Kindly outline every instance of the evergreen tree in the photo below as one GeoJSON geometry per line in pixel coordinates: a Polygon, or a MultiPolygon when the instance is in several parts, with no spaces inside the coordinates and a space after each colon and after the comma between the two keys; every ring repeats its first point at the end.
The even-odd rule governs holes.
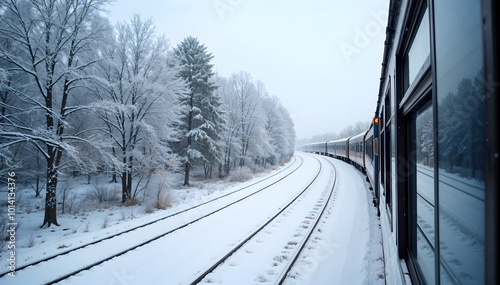
{"type": "MultiPolygon", "coordinates": [[[[201,147],[201,151],[204,157],[204,168],[205,180],[212,177],[213,164],[217,164],[221,165],[221,159],[220,152],[222,141],[221,135],[225,121],[224,113],[222,110],[223,106],[222,99],[217,93],[213,92],[202,100],[202,114],[205,119],[204,125],[200,126],[207,134],[206,139],[201,147]]],[[[219,176],[221,176],[221,170],[219,167],[219,176]]]]}
{"type": "Polygon", "coordinates": [[[178,60],[181,67],[180,77],[186,81],[189,89],[188,95],[184,97],[183,102],[186,107],[183,117],[181,126],[183,137],[178,146],[178,150],[184,159],[185,165],[185,172],[184,185],[189,185],[189,174],[193,163],[200,162],[206,163],[215,159],[218,160],[218,155],[219,127],[221,124],[222,116],[220,112],[220,100],[218,96],[214,96],[213,93],[216,88],[212,80],[214,74],[212,70],[214,66],[210,63],[213,57],[213,55],[207,51],[206,47],[195,38],[190,36],[186,38],[174,49],[174,53],[178,60]]]}

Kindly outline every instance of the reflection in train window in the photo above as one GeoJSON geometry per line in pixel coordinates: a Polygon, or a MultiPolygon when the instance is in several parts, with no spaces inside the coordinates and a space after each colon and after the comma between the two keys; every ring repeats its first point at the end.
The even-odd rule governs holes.
{"type": "Polygon", "coordinates": [[[434,175],[434,152],[433,145],[434,141],[433,128],[433,118],[432,107],[428,106],[417,113],[414,123],[414,127],[413,142],[415,158],[415,164],[413,168],[415,180],[414,183],[414,197],[416,213],[414,219],[415,222],[413,254],[423,279],[429,284],[434,284],[435,278],[435,198],[434,175]]]}
{"type": "Polygon", "coordinates": [[[484,166],[484,89],[483,60],[481,5],[479,1],[461,0],[442,0],[434,2],[435,20],[435,29],[437,96],[437,120],[438,130],[437,134],[438,158],[436,167],[438,172],[439,235],[440,269],[439,279],[441,283],[484,284],[484,166]]]}

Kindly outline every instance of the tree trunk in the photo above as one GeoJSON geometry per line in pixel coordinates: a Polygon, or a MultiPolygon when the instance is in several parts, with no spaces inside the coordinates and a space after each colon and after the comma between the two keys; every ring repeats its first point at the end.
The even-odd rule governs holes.
{"type": "Polygon", "coordinates": [[[184,184],[182,185],[186,186],[189,186],[189,181],[190,167],[190,163],[188,162],[186,162],[185,167],[185,171],[184,184]]]}
{"type": "Polygon", "coordinates": [[[111,183],[115,183],[119,182],[117,180],[116,168],[114,167],[113,167],[112,172],[112,178],[110,182],[111,183]]]}
{"type": "Polygon", "coordinates": [[[127,191],[127,174],[125,169],[124,171],[122,171],[121,177],[122,195],[122,203],[125,203],[128,199],[129,197],[127,191]]]}
{"type": "Polygon", "coordinates": [[[36,179],[35,190],[36,194],[35,196],[36,198],[40,196],[41,190],[42,190],[40,184],[40,175],[37,174],[36,179]]]}
{"type": "MultiPolygon", "coordinates": [[[[53,224],[59,226],[56,215],[56,211],[57,201],[56,196],[57,178],[58,180],[57,174],[57,170],[55,166],[51,163],[50,163],[47,172],[46,200],[45,203],[45,214],[43,223],[41,227],[43,228],[46,224],[48,228],[53,224]]],[[[49,162],[51,162],[52,159],[49,159],[49,162]]]]}
{"type": "Polygon", "coordinates": [[[130,165],[128,170],[127,173],[127,195],[129,199],[132,198],[132,166],[130,165]]]}
{"type": "MultiPolygon", "coordinates": [[[[121,172],[121,176],[122,196],[122,203],[125,203],[130,197],[128,190],[127,180],[128,178],[127,174],[128,170],[127,161],[127,156],[126,149],[124,148],[122,148],[122,156],[123,154],[122,162],[124,166],[123,170],[121,172]]],[[[124,137],[123,140],[124,141],[125,141],[124,137]]]]}
{"type": "MultiPolygon", "coordinates": [[[[111,183],[115,183],[119,182],[117,180],[117,171],[116,166],[113,166],[112,169],[112,176],[111,183]]],[[[112,151],[113,157],[117,158],[116,157],[116,152],[115,147],[112,147],[112,151]]],[[[109,126],[108,125],[109,130],[111,130],[109,126]]]]}

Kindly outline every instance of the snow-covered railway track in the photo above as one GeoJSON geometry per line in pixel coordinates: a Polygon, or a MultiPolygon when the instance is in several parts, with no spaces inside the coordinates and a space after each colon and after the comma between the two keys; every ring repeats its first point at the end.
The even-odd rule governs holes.
{"type": "MultiPolygon", "coordinates": [[[[282,251],[279,255],[274,257],[273,261],[270,265],[274,272],[267,271],[267,276],[261,275],[255,277],[254,282],[265,283],[281,284],[288,278],[293,267],[306,246],[311,239],[331,200],[335,190],[336,175],[336,167],[329,161],[322,159],[324,161],[329,163],[332,167],[330,171],[321,167],[318,173],[303,190],[286,205],[258,228],[235,246],[206,270],[205,270],[188,284],[213,283],[218,283],[222,281],[232,284],[232,280],[218,280],[217,271],[223,271],[220,275],[231,276],[231,268],[235,266],[235,262],[230,261],[231,257],[237,253],[245,254],[254,252],[251,243],[253,239],[255,243],[260,243],[257,239],[259,235],[263,235],[272,231],[276,224],[282,224],[289,223],[294,224],[293,234],[288,237],[291,240],[284,246],[286,253],[282,251]],[[331,173],[326,188],[318,195],[311,190],[311,186],[318,183],[320,174],[325,175],[323,172],[331,173]],[[298,206],[299,202],[307,205],[305,206],[298,206]],[[307,195],[311,197],[303,197],[307,195]]],[[[232,275],[245,281],[244,283],[251,281],[240,274],[236,273],[232,275]]],[[[245,269],[245,265],[241,265],[240,271],[252,271],[245,269]]],[[[246,261],[247,265],[252,266],[251,262],[246,261]]],[[[259,262],[266,262],[266,260],[259,260],[259,262]]]]}
{"type": "Polygon", "coordinates": [[[261,225],[282,208],[308,184],[312,177],[316,177],[320,170],[320,164],[316,158],[308,155],[303,157],[304,161],[302,167],[292,175],[267,189],[229,206],[218,212],[196,222],[191,223],[183,228],[133,250],[129,251],[118,257],[110,259],[106,262],[61,281],[60,284],[116,284],[121,282],[125,284],[187,284],[207,267],[226,253],[249,234],[261,225]]]}
{"type": "Polygon", "coordinates": [[[314,217],[309,218],[314,222],[307,228],[307,232],[304,236],[301,243],[298,247],[298,250],[295,251],[290,259],[289,258],[290,262],[285,266],[286,269],[282,271],[282,274],[276,279],[278,284],[283,284],[290,275],[292,269],[295,265],[299,257],[306,247],[306,246],[312,239],[314,232],[319,228],[319,223],[325,214],[326,209],[327,209],[329,204],[332,200],[336,187],[337,175],[337,170],[334,164],[329,160],[327,160],[332,166],[334,170],[334,176],[331,182],[331,189],[328,194],[328,198],[324,202],[321,209],[320,213],[314,217]]]}
{"type": "Polygon", "coordinates": [[[152,242],[222,210],[230,206],[256,194],[281,181],[291,175],[298,170],[303,163],[303,158],[294,157],[294,162],[285,168],[274,174],[249,185],[219,196],[215,198],[143,224],[96,240],[92,242],[70,248],[56,254],[23,264],[18,265],[15,272],[16,277],[7,276],[7,272],[0,272],[0,284],[24,284],[20,279],[32,280],[36,280],[45,284],[52,284],[68,278],[72,276],[102,263],[152,242]],[[180,225],[168,228],[169,229],[148,237],[142,237],[141,242],[125,246],[113,254],[108,256],[92,258],[86,264],[64,274],[64,269],[69,268],[68,263],[60,262],[57,260],[66,257],[70,260],[78,260],[78,257],[70,257],[70,255],[75,255],[85,256],[85,253],[93,247],[108,243],[119,244],[129,236],[138,236],[134,233],[142,233],[147,232],[150,227],[162,228],[159,224],[168,221],[177,216],[182,216],[183,221],[180,225]],[[39,277],[46,275],[47,271],[39,270],[36,268],[42,266],[45,268],[49,268],[48,272],[50,276],[56,274],[57,278],[40,279],[39,277]],[[208,208],[215,208],[215,210],[200,209],[203,207],[208,208]]]}

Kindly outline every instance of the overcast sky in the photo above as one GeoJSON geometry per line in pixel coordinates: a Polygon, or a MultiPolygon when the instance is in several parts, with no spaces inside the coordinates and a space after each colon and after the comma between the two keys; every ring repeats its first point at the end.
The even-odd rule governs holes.
{"type": "Polygon", "coordinates": [[[331,132],[338,132],[357,121],[369,121],[373,116],[376,107],[387,16],[388,0],[301,0],[164,0],[117,0],[109,8],[112,21],[126,21],[135,13],[154,20],[158,32],[165,34],[174,47],[187,36],[197,37],[214,56],[215,71],[226,78],[239,71],[247,71],[257,80],[261,80],[270,94],[279,97],[281,102],[288,110],[294,122],[298,139],[331,132]]]}

